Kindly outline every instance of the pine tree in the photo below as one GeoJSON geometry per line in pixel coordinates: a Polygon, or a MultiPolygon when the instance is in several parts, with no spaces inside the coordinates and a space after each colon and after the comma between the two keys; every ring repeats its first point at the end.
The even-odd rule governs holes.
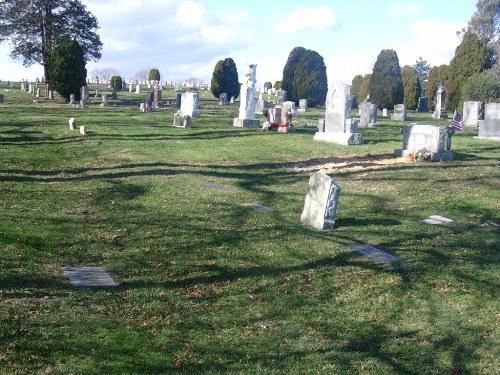
{"type": "Polygon", "coordinates": [[[403,103],[404,95],[404,91],[398,57],[396,51],[389,49],[385,49],[380,52],[374,66],[369,85],[370,101],[376,104],[380,108],[392,108],[395,104],[399,104],[403,103]]]}
{"type": "Polygon", "coordinates": [[[86,85],[86,81],[87,71],[85,67],[84,53],[78,42],[69,38],[64,38],[61,42],[55,49],[50,62],[50,75],[52,78],[52,88],[60,94],[65,99],[69,101],[71,94],[75,94],[77,99],[79,99],[81,86],[86,85]]]}
{"type": "Polygon", "coordinates": [[[160,82],[160,73],[158,69],[156,68],[151,68],[149,72],[149,81],[155,81],[160,82]]]}
{"type": "Polygon", "coordinates": [[[455,51],[455,55],[450,63],[449,79],[446,83],[448,90],[448,99],[449,109],[453,110],[461,105],[461,93],[462,87],[466,82],[468,78],[490,67],[491,59],[491,54],[488,50],[485,42],[479,39],[477,35],[468,30],[463,36],[462,41],[455,51]]]}
{"type": "Polygon", "coordinates": [[[117,91],[122,90],[123,80],[121,76],[117,75],[116,75],[112,77],[111,78],[110,84],[113,89],[117,91]]]}
{"type": "Polygon", "coordinates": [[[418,100],[421,94],[421,89],[419,77],[417,72],[415,68],[411,66],[407,65],[402,68],[401,73],[404,90],[404,99],[403,103],[407,109],[412,110],[417,109],[418,104],[418,100]]]}
{"type": "Polygon", "coordinates": [[[416,63],[412,66],[414,67],[417,73],[422,91],[423,92],[425,92],[428,76],[430,69],[430,64],[425,60],[423,60],[421,56],[414,62],[416,63]]]}

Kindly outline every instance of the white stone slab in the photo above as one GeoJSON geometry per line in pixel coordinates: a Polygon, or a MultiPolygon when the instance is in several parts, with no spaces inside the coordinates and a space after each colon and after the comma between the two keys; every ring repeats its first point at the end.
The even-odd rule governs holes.
{"type": "Polygon", "coordinates": [[[210,188],[210,189],[222,191],[228,191],[232,189],[229,186],[221,184],[217,182],[209,182],[205,184],[207,185],[206,186],[210,188]]]}
{"type": "Polygon", "coordinates": [[[433,215],[427,218],[423,219],[420,220],[420,221],[427,224],[437,225],[450,223],[454,221],[453,220],[437,215],[433,215]]]}
{"type": "Polygon", "coordinates": [[[364,244],[356,245],[351,247],[352,250],[357,252],[374,260],[379,262],[386,263],[396,263],[400,261],[399,258],[391,254],[385,252],[370,245],[364,244]]]}
{"type": "Polygon", "coordinates": [[[245,207],[252,209],[257,212],[269,212],[273,211],[273,209],[269,207],[264,206],[259,204],[253,203],[248,203],[243,205],[245,207]]]}
{"type": "Polygon", "coordinates": [[[101,267],[62,267],[63,271],[65,275],[69,278],[70,283],[74,286],[93,287],[116,287],[117,285],[105,270],[101,267]]]}

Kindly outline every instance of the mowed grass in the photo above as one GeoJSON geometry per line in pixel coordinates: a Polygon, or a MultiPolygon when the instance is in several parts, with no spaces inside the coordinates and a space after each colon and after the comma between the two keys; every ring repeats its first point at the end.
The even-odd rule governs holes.
{"type": "MultiPolygon", "coordinates": [[[[298,130],[293,134],[264,133],[259,130],[232,127],[239,105],[219,106],[209,93],[201,93],[201,118],[193,119],[192,131],[171,127],[176,109],[171,107],[151,113],[140,113],[136,105],[147,94],[121,93],[120,97],[132,98],[133,104],[100,108],[95,97],[90,109],[73,108],[60,101],[34,103],[29,94],[1,88],[6,100],[0,104],[0,374],[498,374],[500,366],[499,241],[500,163],[499,143],[476,139],[477,128],[453,136],[454,161],[443,163],[404,163],[393,158],[393,150],[402,146],[401,124],[379,116],[380,128],[360,129],[366,143],[353,147],[312,141],[318,119],[324,116],[324,109],[313,109],[294,120],[298,130]],[[335,229],[321,232],[301,226],[300,219],[310,173],[324,168],[342,188],[335,229]],[[117,288],[75,288],[70,285],[60,267],[103,266],[118,284],[117,288]],[[351,245],[367,243],[399,257],[402,263],[394,266],[377,263],[350,250],[351,245]],[[451,225],[429,226],[418,220],[436,214],[452,219],[451,225]],[[86,137],[68,129],[69,117],[87,128],[86,137]],[[246,203],[258,203],[272,208],[273,212],[259,213],[242,206],[246,203]]],[[[450,122],[411,112],[407,122],[442,125],[450,122]]],[[[174,91],[163,91],[164,99],[174,99],[174,91]]]]}

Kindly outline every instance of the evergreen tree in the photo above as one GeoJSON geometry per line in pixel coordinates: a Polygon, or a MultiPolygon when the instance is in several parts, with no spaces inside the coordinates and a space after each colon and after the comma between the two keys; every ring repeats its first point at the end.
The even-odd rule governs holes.
{"type": "Polygon", "coordinates": [[[282,88],[282,81],[275,81],[274,86],[275,90],[276,88],[277,90],[282,88]]]}
{"type": "Polygon", "coordinates": [[[287,99],[294,102],[298,103],[299,99],[294,92],[293,81],[294,83],[295,72],[298,64],[307,50],[302,47],[295,47],[290,53],[287,61],[285,65],[283,70],[282,85],[283,90],[287,91],[287,99]]]}
{"type": "Polygon", "coordinates": [[[151,68],[149,72],[149,81],[155,81],[160,82],[160,73],[158,69],[156,68],[151,68]]]}
{"type": "Polygon", "coordinates": [[[353,79],[351,83],[351,95],[355,95],[355,99],[353,103],[353,108],[357,108],[360,101],[359,100],[359,93],[363,79],[363,75],[356,75],[353,79]]]}
{"type": "Polygon", "coordinates": [[[312,107],[323,106],[325,103],[328,87],[326,69],[323,57],[315,51],[307,50],[297,65],[295,72],[293,84],[293,91],[296,99],[288,99],[296,102],[300,99],[308,99],[308,106],[312,107]]]}
{"type": "Polygon", "coordinates": [[[272,88],[272,86],[271,82],[268,81],[264,83],[264,88],[266,91],[272,88]]]}
{"type": "Polygon", "coordinates": [[[402,68],[401,73],[404,90],[404,99],[403,103],[407,109],[412,110],[417,109],[418,104],[418,100],[421,94],[421,89],[419,77],[417,72],[415,68],[411,66],[407,65],[402,68]]]}
{"type": "Polygon", "coordinates": [[[78,42],[69,38],[61,39],[61,43],[57,46],[52,55],[50,63],[50,75],[52,78],[52,88],[60,94],[65,99],[69,101],[71,94],[75,94],[76,98],[80,100],[80,88],[86,84],[87,71],[85,65],[84,53],[78,42]]]}
{"type": "Polygon", "coordinates": [[[440,85],[444,85],[448,81],[449,73],[449,66],[445,64],[436,67],[432,67],[429,72],[427,85],[426,88],[426,95],[429,99],[429,107],[435,107],[436,101],[436,93],[440,85]]]}
{"type": "Polygon", "coordinates": [[[455,55],[450,63],[449,79],[446,83],[448,90],[448,99],[449,109],[453,110],[461,105],[461,95],[462,87],[466,82],[468,78],[490,67],[490,59],[491,55],[487,48],[486,43],[479,39],[477,35],[467,30],[463,36],[462,41],[455,51],[455,55]]]}
{"type": "Polygon", "coordinates": [[[221,93],[227,93],[228,98],[234,97],[235,100],[239,96],[240,92],[240,85],[238,81],[238,74],[236,65],[231,57],[226,59],[218,61],[214,69],[211,81],[211,91],[213,95],[218,99],[221,93]]]}
{"type": "Polygon", "coordinates": [[[462,88],[462,101],[470,101],[493,102],[500,102],[500,80],[491,69],[482,72],[469,78],[462,88]]]}
{"type": "Polygon", "coordinates": [[[392,108],[395,104],[399,104],[403,103],[404,95],[404,91],[398,57],[396,51],[389,49],[385,49],[380,52],[374,66],[369,85],[370,101],[376,104],[380,108],[392,108]]]}
{"type": "Polygon", "coordinates": [[[41,64],[44,68],[45,79],[47,83],[51,83],[50,70],[50,61],[56,47],[61,44],[62,40],[68,37],[78,42],[84,54],[85,61],[98,60],[101,56],[102,44],[98,35],[95,31],[98,27],[97,19],[93,16],[79,0],[1,0],[0,5],[0,42],[8,41],[12,47],[11,57],[15,59],[21,59],[24,66],[30,66],[35,63],[41,64]]]}
{"type": "Polygon", "coordinates": [[[358,104],[367,99],[367,98],[369,94],[369,87],[371,78],[371,74],[366,74],[363,78],[363,79],[358,92],[359,99],[357,99],[358,104]]]}
{"type": "Polygon", "coordinates": [[[122,90],[123,80],[121,76],[116,75],[111,78],[110,84],[113,89],[117,91],[122,90]]]}
{"type": "Polygon", "coordinates": [[[412,66],[414,67],[417,73],[422,91],[423,92],[425,92],[428,76],[430,69],[430,65],[427,61],[422,59],[422,57],[420,57],[414,62],[416,63],[412,66]]]}

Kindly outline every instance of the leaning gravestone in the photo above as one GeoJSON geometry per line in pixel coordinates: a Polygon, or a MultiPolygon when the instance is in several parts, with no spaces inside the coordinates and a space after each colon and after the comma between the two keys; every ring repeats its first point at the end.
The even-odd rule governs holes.
{"type": "Polygon", "coordinates": [[[437,91],[436,94],[436,103],[435,110],[432,116],[433,118],[438,119],[447,119],[448,117],[446,107],[446,99],[447,95],[446,91],[443,86],[440,86],[437,91]]]}
{"type": "Polygon", "coordinates": [[[484,116],[484,120],[479,120],[479,131],[478,138],[488,139],[493,140],[500,141],[500,103],[487,103],[485,106],[484,116]]]}
{"type": "Polygon", "coordinates": [[[464,126],[478,126],[478,121],[483,119],[483,103],[478,101],[465,101],[463,105],[463,118],[464,126]]]}
{"type": "Polygon", "coordinates": [[[428,101],[428,97],[424,97],[419,97],[418,102],[417,112],[429,112],[428,101]]]}
{"type": "Polygon", "coordinates": [[[373,104],[367,101],[364,101],[358,105],[359,111],[360,120],[359,122],[359,126],[372,127],[378,126],[377,121],[377,108],[376,104],[373,104]]]}
{"type": "Polygon", "coordinates": [[[335,226],[335,218],[341,189],[339,185],[334,182],[330,177],[323,173],[319,172],[310,175],[309,186],[309,190],[306,196],[303,211],[301,217],[301,221],[303,224],[314,228],[320,230],[331,228],[335,226]]]}
{"type": "Polygon", "coordinates": [[[391,115],[391,120],[401,121],[405,121],[406,119],[406,108],[404,104],[397,104],[395,105],[394,106],[394,111],[392,117],[391,115]]]}
{"type": "Polygon", "coordinates": [[[237,127],[254,128],[260,127],[260,121],[255,119],[255,94],[256,72],[256,64],[249,64],[247,73],[245,75],[245,83],[241,86],[240,93],[240,98],[239,117],[233,119],[233,126],[237,127]]]}
{"type": "Polygon", "coordinates": [[[407,157],[411,154],[414,154],[423,150],[429,154],[429,161],[443,161],[452,160],[454,156],[452,151],[445,150],[445,137],[447,134],[446,127],[438,127],[430,125],[411,125],[409,126],[403,126],[403,149],[394,149],[394,155],[398,157],[407,157]]]}
{"type": "Polygon", "coordinates": [[[358,120],[351,119],[351,111],[353,98],[350,94],[350,87],[342,82],[334,82],[329,88],[326,100],[325,119],[325,123],[324,132],[316,132],[314,136],[314,140],[323,141],[345,145],[362,144],[363,140],[361,134],[357,132],[358,120]]]}

